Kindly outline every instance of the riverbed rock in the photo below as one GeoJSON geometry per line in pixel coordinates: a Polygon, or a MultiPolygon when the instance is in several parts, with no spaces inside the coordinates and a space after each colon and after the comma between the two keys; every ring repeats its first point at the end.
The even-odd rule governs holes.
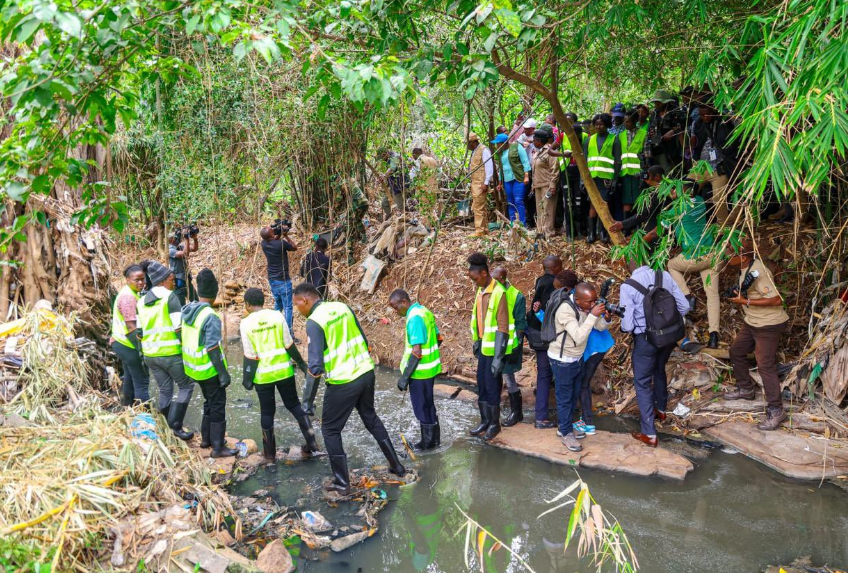
{"type": "Polygon", "coordinates": [[[257,560],[257,565],[263,573],[292,573],[295,569],[293,565],[291,557],[281,539],[277,539],[266,546],[259,554],[257,560]]]}
{"type": "Polygon", "coordinates": [[[759,431],[755,424],[735,421],[717,425],[705,430],[705,434],[725,445],[733,448],[786,476],[798,479],[813,480],[826,479],[848,474],[848,441],[828,439],[821,436],[789,431],[785,429],[773,431],[759,431]]]}
{"type": "Polygon", "coordinates": [[[656,476],[679,480],[683,480],[688,473],[694,469],[692,464],[689,460],[662,447],[650,448],[636,441],[628,434],[599,431],[594,435],[580,441],[584,451],[576,453],[571,452],[564,446],[556,435],[556,429],[538,430],[531,424],[522,423],[504,430],[489,444],[514,452],[548,461],[552,463],[613,471],[644,476],[656,476]]]}

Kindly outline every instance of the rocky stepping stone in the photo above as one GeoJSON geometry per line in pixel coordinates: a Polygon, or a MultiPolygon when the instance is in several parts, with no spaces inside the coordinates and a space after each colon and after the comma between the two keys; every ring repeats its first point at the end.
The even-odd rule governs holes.
{"type": "Polygon", "coordinates": [[[651,448],[636,441],[628,434],[599,431],[594,435],[580,441],[584,451],[576,453],[571,452],[560,442],[555,429],[539,430],[532,425],[523,423],[509,428],[504,428],[500,434],[488,443],[494,446],[525,455],[542,459],[557,464],[605,470],[643,476],[657,476],[681,481],[695,468],[689,460],[662,447],[651,448]]]}
{"type": "Polygon", "coordinates": [[[818,480],[832,478],[848,474],[848,442],[843,440],[834,440],[815,435],[805,435],[781,429],[774,431],[761,431],[752,423],[735,421],[719,424],[703,431],[703,433],[788,477],[807,480],[818,480]]]}

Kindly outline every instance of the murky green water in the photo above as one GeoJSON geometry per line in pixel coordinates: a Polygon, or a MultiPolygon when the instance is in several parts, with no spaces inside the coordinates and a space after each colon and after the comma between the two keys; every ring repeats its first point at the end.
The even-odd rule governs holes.
{"type": "MultiPolygon", "coordinates": [[[[580,471],[597,501],[619,519],[629,537],[644,572],[759,572],[767,565],[790,562],[800,555],[812,555],[815,564],[848,565],[848,495],[834,486],[792,481],[742,456],[715,450],[707,459],[695,462],[696,470],[682,483],[587,470],[580,471]]],[[[442,446],[439,451],[419,458],[420,483],[387,492],[394,502],[379,515],[380,533],[343,554],[305,552],[298,571],[319,572],[464,572],[463,537],[455,535],[465,521],[456,506],[466,511],[528,561],[535,572],[592,572],[588,563],[576,560],[573,546],[563,555],[566,515],[559,513],[537,518],[547,507],[546,502],[574,480],[575,470],[485,446],[464,434],[476,418],[475,405],[442,399],[437,402],[442,428],[442,446]]],[[[268,489],[281,505],[318,510],[336,525],[356,522],[344,507],[335,509],[307,500],[330,471],[325,458],[263,470],[235,488],[240,495],[262,488],[268,489]]],[[[228,433],[261,441],[258,400],[239,385],[241,356],[235,347],[227,352],[235,375],[229,394],[228,433]]],[[[417,426],[410,404],[395,389],[396,373],[378,371],[377,410],[398,445],[400,432],[417,440],[417,426]]],[[[355,414],[343,434],[351,468],[385,461],[355,414]]],[[[277,423],[278,446],[302,443],[294,420],[278,400],[277,423]]],[[[486,564],[486,571],[516,572],[524,570],[501,549],[486,564]]],[[[598,424],[611,431],[628,431],[626,423],[609,417],[598,424]]],[[[200,409],[192,407],[186,426],[197,429],[200,409]]],[[[199,391],[193,400],[199,407],[199,391]]]]}

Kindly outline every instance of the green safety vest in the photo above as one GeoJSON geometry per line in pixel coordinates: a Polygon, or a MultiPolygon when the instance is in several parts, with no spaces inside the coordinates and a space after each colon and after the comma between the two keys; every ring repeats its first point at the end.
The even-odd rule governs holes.
{"type": "MultiPolygon", "coordinates": [[[[507,299],[508,312],[512,320],[514,321],[516,299],[520,292],[517,288],[511,285],[505,291],[507,299]]],[[[514,329],[514,324],[510,324],[510,337],[507,350],[507,354],[511,353],[519,344],[518,332],[514,329]]]]}
{"type": "Polygon", "coordinates": [[[324,333],[326,345],[324,352],[324,364],[327,384],[343,384],[348,383],[368,372],[374,370],[374,363],[371,357],[364,337],[357,324],[351,309],[342,303],[325,301],[313,309],[309,318],[321,327],[324,333]]]}
{"type": "Polygon", "coordinates": [[[588,146],[588,156],[587,160],[590,173],[593,178],[610,179],[614,179],[614,160],[613,149],[615,136],[608,134],[601,151],[598,150],[597,141],[597,134],[591,136],[588,146]]]}
{"type": "MultiPolygon", "coordinates": [[[[561,151],[570,151],[572,150],[570,141],[567,136],[563,136],[561,147],[561,151]]],[[[570,157],[559,157],[559,166],[561,171],[564,171],[570,163],[570,157]]],[[[581,132],[581,144],[585,143],[588,136],[585,132],[581,132]]]]}
{"type": "Polygon", "coordinates": [[[259,361],[254,379],[254,384],[269,384],[294,376],[294,366],[292,360],[287,351],[285,343],[285,331],[287,327],[284,316],[281,312],[268,309],[263,309],[248,315],[243,319],[240,327],[251,343],[259,361]]]}
{"type": "MultiPolygon", "coordinates": [[[[421,359],[411,377],[413,379],[429,379],[441,374],[440,353],[437,338],[437,329],[434,314],[428,309],[419,304],[408,309],[407,316],[407,324],[413,317],[420,317],[424,322],[427,333],[427,341],[421,345],[421,359]]],[[[405,349],[400,366],[401,372],[405,371],[407,364],[412,353],[412,346],[407,335],[405,339],[405,349]]]]}
{"type": "Polygon", "coordinates": [[[140,295],[134,291],[126,284],[119,292],[114,301],[112,309],[112,320],[111,335],[114,340],[127,347],[134,348],[128,337],[128,329],[125,321],[117,306],[119,299],[123,296],[128,294],[134,296],[137,304],[140,295]]]}
{"type": "Polygon", "coordinates": [[[520,153],[518,149],[518,143],[511,143],[506,153],[508,161],[513,173],[514,180],[520,181],[524,179],[525,171],[520,158],[520,153]]]}
{"type": "Polygon", "coordinates": [[[639,155],[642,151],[647,137],[647,125],[643,128],[638,128],[634,137],[630,145],[627,144],[627,131],[623,131],[619,134],[620,142],[620,146],[622,151],[621,158],[622,163],[621,170],[621,175],[638,175],[641,171],[641,165],[639,155]]]}
{"type": "Polygon", "coordinates": [[[138,325],[142,332],[142,352],[144,356],[155,357],[163,357],[180,355],[180,341],[176,334],[176,330],[172,323],[168,310],[168,296],[157,300],[153,305],[146,305],[143,298],[139,298],[137,303],[138,325]]]}
{"type": "MultiPolygon", "coordinates": [[[[497,309],[501,299],[506,293],[502,285],[492,279],[495,285],[489,299],[484,325],[484,334],[482,340],[481,353],[486,356],[494,356],[496,332],[497,332],[497,309]]],[[[475,342],[481,339],[477,333],[477,305],[475,296],[475,302],[473,306],[470,326],[472,334],[472,340],[475,342]]],[[[514,318],[508,308],[509,328],[510,341],[514,335],[514,318]]],[[[477,296],[479,296],[483,289],[477,288],[477,296]]],[[[508,353],[510,349],[508,344],[508,353]]]]}
{"type": "MultiPolygon", "coordinates": [[[[198,313],[192,326],[184,321],[181,328],[181,343],[184,371],[189,378],[198,381],[208,380],[218,375],[217,371],[208,356],[207,349],[200,345],[200,335],[203,324],[210,316],[220,316],[209,306],[205,306],[198,313]]],[[[223,365],[227,365],[225,356],[223,365]]]]}

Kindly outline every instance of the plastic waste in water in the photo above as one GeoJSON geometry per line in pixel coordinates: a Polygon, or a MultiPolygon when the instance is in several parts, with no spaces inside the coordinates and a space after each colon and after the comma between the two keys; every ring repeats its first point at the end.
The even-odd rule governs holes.
{"type": "Polygon", "coordinates": [[[158,440],[158,436],[156,432],[156,422],[150,414],[144,413],[135,416],[131,424],[131,435],[135,438],[145,438],[153,441],[158,440]]]}

